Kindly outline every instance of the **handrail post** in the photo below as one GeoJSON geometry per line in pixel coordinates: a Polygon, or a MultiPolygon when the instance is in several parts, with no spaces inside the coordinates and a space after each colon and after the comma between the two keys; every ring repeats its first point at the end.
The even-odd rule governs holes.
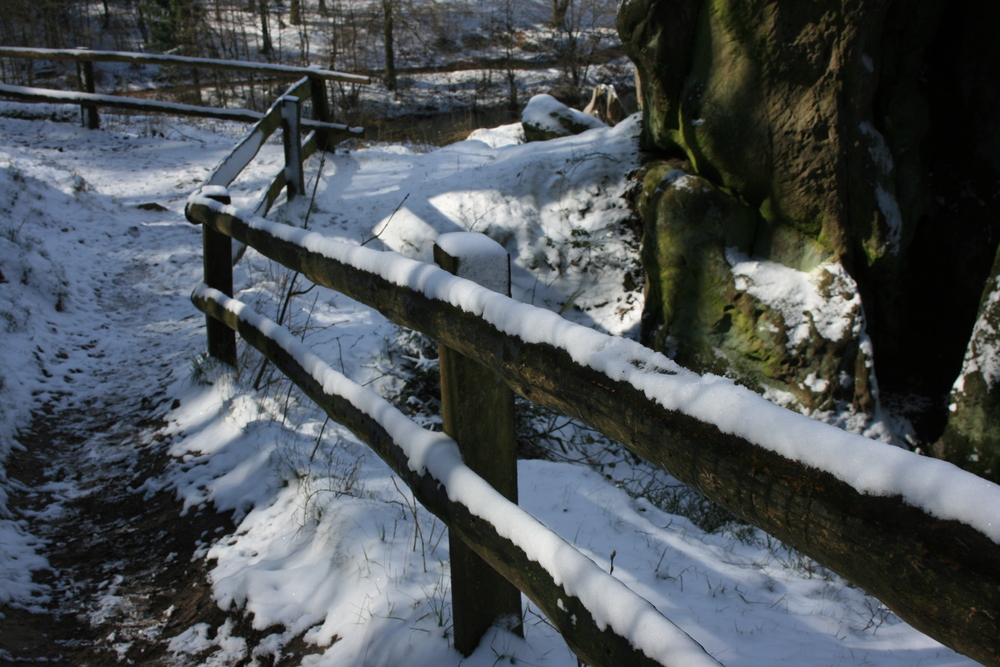
{"type": "MultiPolygon", "coordinates": [[[[444,431],[458,442],[464,463],[508,499],[517,504],[517,471],[513,392],[496,373],[441,344],[439,350],[442,411],[444,431]]],[[[489,627],[497,624],[521,635],[520,591],[477,555],[454,531],[449,531],[451,565],[454,647],[466,657],[472,653],[489,627]]],[[[501,245],[481,234],[460,232],[440,235],[434,247],[434,261],[447,271],[509,296],[510,292],[510,257],[501,245]]]]}
{"type": "Polygon", "coordinates": [[[289,200],[305,191],[303,170],[302,166],[300,128],[301,120],[301,105],[298,97],[286,96],[281,99],[281,109],[285,166],[285,172],[287,184],[287,196],[289,200]]]}
{"type": "MultiPolygon", "coordinates": [[[[313,119],[322,122],[332,122],[332,116],[330,110],[329,99],[325,80],[317,76],[309,75],[313,115],[313,119]]],[[[331,143],[329,133],[325,130],[318,130],[317,135],[319,141],[318,146],[320,150],[327,150],[331,143]]],[[[311,69],[319,69],[319,66],[312,66],[311,69]]]]}
{"type": "MultiPolygon", "coordinates": [[[[207,225],[202,225],[203,237],[204,282],[207,286],[218,290],[230,297],[233,297],[232,248],[231,238],[207,225]]],[[[224,323],[210,316],[206,316],[208,353],[212,357],[235,368],[237,364],[235,332],[224,323]]],[[[226,188],[222,186],[207,186],[202,189],[202,194],[209,198],[224,204],[231,204],[231,198],[226,188]]]]}
{"type": "MultiPolygon", "coordinates": [[[[93,62],[88,60],[81,61],[77,59],[76,64],[79,87],[81,91],[92,94],[96,92],[93,66],[93,62]]],[[[100,124],[97,106],[91,103],[81,103],[81,122],[83,127],[91,129],[98,129],[100,124]]],[[[88,47],[77,47],[81,50],[86,50],[88,47]]]]}

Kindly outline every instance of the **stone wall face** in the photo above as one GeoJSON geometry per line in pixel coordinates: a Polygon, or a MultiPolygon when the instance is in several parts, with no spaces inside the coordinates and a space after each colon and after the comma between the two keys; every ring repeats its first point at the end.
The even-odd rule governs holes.
{"type": "Polygon", "coordinates": [[[649,277],[645,340],[698,370],[724,370],[754,388],[787,392],[807,411],[846,404],[869,415],[875,411],[873,360],[883,387],[896,394],[914,391],[933,405],[916,420],[921,439],[933,443],[944,429],[948,391],[959,371],[1000,234],[1000,42],[991,36],[1000,28],[1000,5],[982,0],[947,6],[940,0],[626,0],[619,9],[619,32],[637,69],[644,114],[643,147],[661,163],[647,168],[644,202],[647,246],[643,256],[649,277]],[[826,312],[853,290],[856,306],[837,341],[817,334],[782,345],[772,327],[788,329],[797,318],[768,304],[754,278],[744,274],[737,256],[798,271],[814,282],[836,284],[819,310],[826,312]],[[678,167],[692,189],[679,191],[678,167]]]}

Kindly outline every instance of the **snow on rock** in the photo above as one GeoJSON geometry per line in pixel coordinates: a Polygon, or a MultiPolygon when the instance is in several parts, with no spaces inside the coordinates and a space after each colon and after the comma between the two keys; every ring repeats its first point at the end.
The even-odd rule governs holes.
{"type": "Polygon", "coordinates": [[[514,123],[493,128],[483,128],[477,129],[470,133],[466,140],[473,140],[482,141],[492,148],[496,149],[506,146],[512,146],[525,143],[525,139],[523,127],[521,123],[514,123]]]}
{"type": "Polygon", "coordinates": [[[527,142],[550,140],[554,138],[582,133],[587,130],[606,127],[605,123],[595,117],[578,110],[566,106],[548,94],[539,94],[531,98],[522,113],[522,123],[527,142]]]}
{"type": "Polygon", "coordinates": [[[863,135],[868,141],[869,154],[876,168],[878,181],[875,185],[876,202],[885,219],[886,228],[886,239],[890,252],[899,253],[902,236],[903,221],[898,202],[895,196],[887,187],[891,187],[891,178],[895,169],[892,154],[887,145],[885,139],[879,131],[868,122],[863,122],[858,126],[863,135]]]}
{"type": "Polygon", "coordinates": [[[1000,384],[1000,331],[997,331],[995,324],[1000,318],[997,314],[1000,310],[1000,276],[993,280],[992,289],[988,291],[980,308],[980,316],[976,321],[964,359],[961,371],[952,391],[957,395],[964,392],[966,378],[975,372],[981,375],[987,387],[991,388],[1000,384]]]}
{"type": "Polygon", "coordinates": [[[839,262],[826,262],[807,273],[769,260],[753,259],[733,248],[726,248],[726,258],[736,279],[736,289],[747,292],[780,313],[787,328],[787,347],[791,353],[809,339],[813,327],[824,339],[837,343],[850,335],[858,335],[861,327],[861,298],[856,284],[839,262]]]}

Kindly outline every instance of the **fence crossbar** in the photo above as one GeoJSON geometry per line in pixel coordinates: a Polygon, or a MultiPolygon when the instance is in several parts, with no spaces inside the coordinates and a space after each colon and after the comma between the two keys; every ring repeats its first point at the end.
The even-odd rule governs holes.
{"type": "Polygon", "coordinates": [[[238,332],[243,339],[262,353],[335,421],[343,425],[373,449],[411,489],[421,503],[461,536],[475,551],[537,604],[579,657],[592,666],[662,665],[668,667],[707,667],[720,665],[696,642],[642,598],[516,504],[509,501],[463,463],[456,443],[444,434],[423,430],[375,392],[355,383],[330,367],[285,329],[252,311],[248,306],[204,285],[197,287],[191,297],[196,307],[238,332]]]}
{"type": "MultiPolygon", "coordinates": [[[[247,109],[229,109],[107,95],[0,84],[0,96],[11,98],[30,103],[87,104],[138,111],[153,112],[202,117],[253,123],[259,122],[267,114],[247,109]]],[[[302,119],[302,125],[308,129],[323,130],[346,138],[363,136],[364,128],[347,126],[343,124],[322,122],[310,119],[302,119]]]]}
{"type": "Polygon", "coordinates": [[[920,631],[987,665],[1000,659],[1000,640],[995,621],[1000,615],[1000,511],[990,524],[982,507],[1000,508],[1000,487],[946,464],[860,438],[782,409],[746,391],[718,390],[744,414],[755,411],[789,421],[801,437],[836,438],[859,456],[890,457],[922,479],[959,493],[974,487],[978,506],[949,517],[945,496],[933,512],[899,493],[878,495],[861,490],[827,470],[786,455],[763,439],[749,440],[681,408],[666,408],[675,397],[651,390],[674,377],[698,378],[631,342],[598,333],[494,293],[474,307],[435,296],[432,288],[457,279],[433,266],[402,262],[399,255],[334,242],[319,235],[247,215],[194,195],[186,210],[190,221],[210,225],[315,282],[378,310],[392,322],[421,332],[494,370],[514,391],[533,402],[581,420],[768,533],[780,539],[874,595],[920,631]],[[647,388],[574,357],[570,350],[545,342],[530,342],[536,330],[550,330],[593,342],[591,358],[604,360],[616,349],[627,349],[647,388]],[[496,315],[510,311],[517,315],[508,320],[496,315]]]}
{"type": "Polygon", "coordinates": [[[297,97],[300,101],[308,98],[311,94],[308,78],[304,78],[294,84],[278,99],[271,106],[241,140],[237,144],[231,152],[226,155],[204,181],[203,185],[212,185],[227,186],[235,180],[239,174],[254,158],[270,136],[282,125],[282,100],[288,96],[297,97]]]}
{"type": "Polygon", "coordinates": [[[82,49],[54,49],[0,46],[0,57],[57,60],[75,60],[79,62],[122,62],[166,66],[182,66],[294,76],[308,76],[325,80],[368,85],[371,81],[369,76],[343,73],[316,67],[303,67],[266,63],[169,55],[82,49]]]}

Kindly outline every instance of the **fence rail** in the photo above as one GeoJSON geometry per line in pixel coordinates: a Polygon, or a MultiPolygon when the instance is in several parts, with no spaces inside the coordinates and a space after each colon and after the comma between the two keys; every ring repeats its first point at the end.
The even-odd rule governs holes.
{"type": "Polygon", "coordinates": [[[303,67],[264,63],[131,52],[103,51],[84,49],[53,49],[0,46],[0,57],[54,60],[73,60],[79,62],[121,62],[139,64],[167,66],[182,66],[289,76],[294,77],[307,76],[324,80],[361,84],[369,84],[371,80],[369,76],[343,73],[316,67],[303,67]]]}
{"type": "Polygon", "coordinates": [[[227,109],[163,102],[111,95],[100,95],[95,92],[95,78],[93,68],[94,62],[118,62],[167,66],[183,66],[208,69],[237,71],[294,77],[302,77],[309,94],[296,93],[300,99],[312,98],[314,119],[303,120],[304,125],[319,132],[320,148],[331,145],[334,138],[360,135],[360,129],[332,123],[326,85],[328,81],[368,84],[371,80],[366,76],[332,71],[317,67],[301,67],[264,63],[129,52],[105,51],[92,51],[88,49],[44,49],[0,46],[0,57],[34,59],[57,59],[76,61],[80,92],[66,92],[37,88],[0,84],[0,95],[29,102],[80,103],[84,125],[92,129],[99,128],[98,106],[258,123],[264,114],[246,109],[227,109]]]}
{"type": "MultiPolygon", "coordinates": [[[[18,86],[0,83],[0,96],[33,103],[74,104],[110,107],[136,111],[152,112],[253,123],[259,122],[267,114],[247,109],[234,109],[191,105],[118,96],[18,86]]],[[[358,137],[364,133],[361,128],[303,118],[302,125],[309,129],[320,130],[341,138],[358,137]]]]}
{"type": "MultiPolygon", "coordinates": [[[[353,383],[314,357],[285,330],[216,290],[202,286],[191,297],[198,308],[225,323],[272,362],[335,421],[347,427],[378,454],[411,489],[420,502],[449,526],[472,550],[515,585],[539,606],[581,659],[594,666],[666,665],[672,667],[719,666],[702,647],[613,577],[517,507],[462,465],[455,444],[410,422],[376,394],[353,383]],[[614,611],[623,616],[608,622],[608,598],[628,602],[614,611]],[[504,534],[488,519],[503,514],[508,534],[504,534]],[[559,554],[548,563],[536,552],[541,547],[559,554]],[[414,441],[433,441],[425,451],[415,452],[414,441]],[[633,618],[622,614],[623,608],[636,610],[633,618]],[[413,460],[419,456],[427,465],[414,465],[413,460]],[[574,587],[578,580],[586,580],[588,585],[574,587]]],[[[470,653],[478,643],[477,639],[465,653],[470,653]]],[[[461,622],[456,612],[455,626],[461,622]]]]}
{"type": "MultiPolygon", "coordinates": [[[[1000,662],[1000,545],[1000,515],[980,522],[974,510],[950,511],[949,489],[960,495],[972,487],[986,507],[1000,508],[1000,488],[947,464],[876,443],[855,443],[852,436],[799,415],[793,416],[749,392],[724,389],[713,394],[720,400],[734,400],[733,410],[740,414],[759,413],[793,420],[801,452],[836,431],[846,447],[842,456],[866,456],[880,469],[879,457],[890,457],[896,470],[917,476],[911,484],[899,479],[898,490],[873,494],[866,487],[769,445],[766,435],[756,440],[730,432],[718,424],[673,405],[676,401],[661,387],[680,371],[636,344],[570,324],[551,313],[497,295],[460,297],[465,288],[449,288],[455,279],[439,269],[366,248],[335,243],[313,233],[255,218],[203,197],[193,196],[187,208],[188,219],[238,240],[313,281],[374,308],[395,323],[423,333],[494,371],[520,396],[583,421],[765,531],[786,542],[873,594],[916,628],[984,664],[1000,662]],[[932,500],[930,509],[918,499],[930,486],[943,498],[932,500]],[[554,342],[584,340],[586,350],[575,344],[554,342]],[[538,331],[551,332],[551,339],[539,338],[538,331]]],[[[679,391],[693,392],[693,384],[680,384],[679,391]]]]}

